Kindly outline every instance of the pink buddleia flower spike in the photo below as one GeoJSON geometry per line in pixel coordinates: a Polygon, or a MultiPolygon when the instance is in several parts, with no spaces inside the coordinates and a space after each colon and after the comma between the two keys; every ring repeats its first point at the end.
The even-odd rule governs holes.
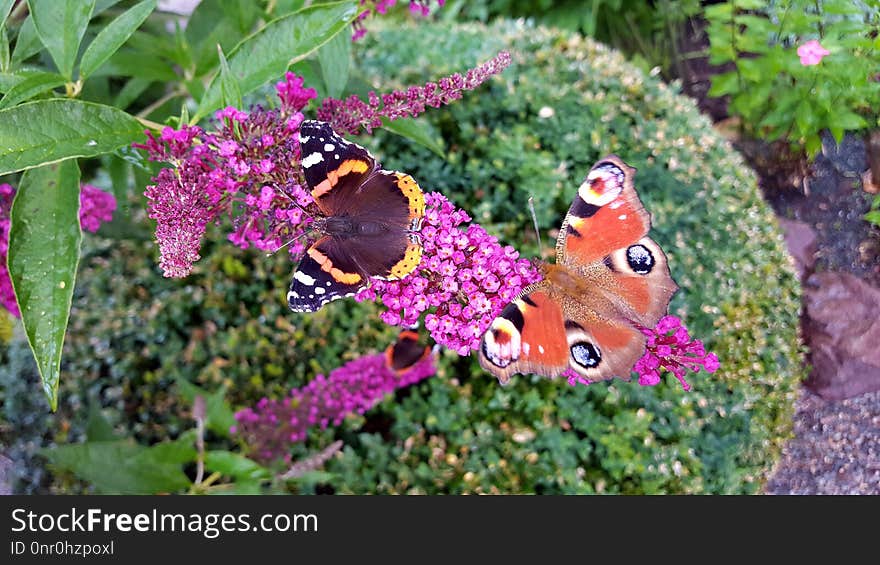
{"type": "Polygon", "coordinates": [[[344,101],[326,97],[317,111],[317,119],[330,123],[336,132],[342,134],[359,134],[362,128],[369,132],[382,125],[382,118],[392,120],[404,117],[416,117],[430,107],[440,107],[462,97],[462,92],[475,89],[492,76],[501,72],[511,64],[511,55],[503,50],[496,57],[470,70],[463,76],[457,73],[422,86],[412,86],[405,90],[396,91],[380,96],[371,91],[366,103],[354,94],[344,101]]]}
{"type": "Polygon", "coordinates": [[[691,337],[680,319],[674,316],[669,315],[662,318],[653,329],[643,327],[639,328],[646,337],[646,353],[635,363],[634,370],[638,375],[638,383],[643,386],[654,386],[661,381],[661,369],[672,373],[679,381],[686,392],[692,387],[685,379],[687,372],[698,372],[702,369],[709,373],[714,373],[720,366],[717,356],[713,353],[707,353],[701,341],[691,337]]]}
{"type": "Polygon", "coordinates": [[[198,259],[202,238],[208,225],[228,219],[232,227],[227,237],[236,246],[274,252],[290,241],[289,253],[297,258],[305,249],[300,241],[316,212],[312,197],[304,187],[298,132],[304,117],[301,111],[316,94],[314,89],[304,87],[302,78],[288,72],[284,80],[276,84],[279,109],[254,108],[250,113],[229,106],[215,113],[216,130],[207,132],[198,127],[184,126],[179,130],[165,128],[159,137],[148,131],[146,143],[133,145],[148,152],[150,160],[167,162],[171,165],[161,170],[146,189],[149,217],[157,221],[156,237],[160,250],[160,266],[165,277],[182,277],[188,275],[198,259]]]}
{"type": "Polygon", "coordinates": [[[331,425],[337,426],[350,414],[363,414],[370,409],[386,395],[398,388],[410,386],[437,373],[431,355],[413,365],[403,374],[396,373],[387,366],[385,354],[373,354],[354,360],[330,372],[329,377],[319,374],[305,386],[294,389],[283,399],[262,398],[253,408],[243,409],[235,414],[236,424],[229,432],[241,436],[252,449],[252,456],[262,462],[282,458],[289,463],[291,445],[305,440],[311,428],[324,429],[331,425]]]}
{"type": "Polygon", "coordinates": [[[398,281],[373,280],[372,285],[354,296],[357,301],[380,299],[387,310],[381,313],[381,320],[391,325],[413,327],[425,313],[424,325],[434,341],[465,356],[478,348],[482,337],[494,318],[528,285],[540,281],[541,275],[530,261],[521,258],[512,246],[503,246],[480,226],[470,222],[469,215],[438,193],[429,193],[425,195],[426,209],[421,235],[424,252],[419,266],[408,276],[398,281]]]}

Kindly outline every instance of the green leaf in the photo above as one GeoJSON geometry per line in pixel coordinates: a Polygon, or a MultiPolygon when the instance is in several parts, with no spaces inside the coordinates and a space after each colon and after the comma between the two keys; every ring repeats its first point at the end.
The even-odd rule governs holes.
{"type": "Polygon", "coordinates": [[[55,73],[39,72],[38,73],[30,74],[24,79],[8,90],[0,101],[0,110],[11,107],[31,98],[65,84],[67,79],[55,73]]]}
{"type": "Polygon", "coordinates": [[[112,441],[120,439],[114,432],[111,424],[103,415],[99,404],[94,401],[90,403],[86,425],[86,437],[89,442],[106,441],[112,441]]]}
{"type": "Polygon", "coordinates": [[[269,479],[271,476],[269,470],[250,459],[239,454],[227,451],[210,451],[205,454],[205,467],[212,472],[220,472],[221,474],[242,480],[248,480],[269,479]]]}
{"type": "Polygon", "coordinates": [[[218,45],[217,47],[220,64],[220,81],[223,104],[225,106],[233,106],[236,108],[242,108],[242,98],[240,89],[237,81],[230,70],[226,58],[223,53],[222,48],[218,45]]]}
{"type": "Polygon", "coordinates": [[[163,82],[172,82],[179,79],[174,70],[166,61],[155,57],[151,57],[137,51],[126,48],[117,52],[111,56],[109,60],[93,73],[92,77],[103,76],[121,76],[138,77],[163,82]]]}
{"type": "Polygon", "coordinates": [[[23,176],[12,206],[8,256],[8,267],[29,344],[34,354],[45,392],[53,411],[57,408],[57,396],[62,348],[68,322],[82,238],[79,220],[80,171],[75,159],[28,170],[23,176]]]}
{"type": "Polygon", "coordinates": [[[180,465],[189,463],[196,460],[197,454],[195,443],[197,435],[195,430],[189,430],[173,441],[167,441],[156,444],[142,451],[133,458],[140,464],[160,466],[168,464],[180,465]]]}
{"type": "Polygon", "coordinates": [[[113,102],[114,106],[123,110],[130,106],[153,82],[151,79],[138,77],[131,77],[118,92],[113,102]]]}
{"type": "Polygon", "coordinates": [[[71,81],[76,57],[95,5],[95,0],[82,0],[57,2],[57,0],[28,0],[28,4],[36,29],[37,34],[55,62],[61,74],[71,81]]]}
{"type": "Polygon", "coordinates": [[[4,25],[7,19],[15,0],[0,0],[0,25],[4,25]]]}
{"type": "Polygon", "coordinates": [[[382,118],[383,128],[417,143],[427,148],[442,158],[445,158],[445,151],[442,140],[436,134],[428,123],[424,121],[410,118],[402,118],[391,121],[382,118]]]}
{"type": "Polygon", "coordinates": [[[822,145],[821,139],[819,135],[815,133],[806,136],[804,147],[807,154],[810,159],[813,159],[816,155],[821,149],[822,145]]]}
{"type": "Polygon", "coordinates": [[[855,113],[848,110],[843,110],[842,112],[833,115],[833,121],[837,127],[850,131],[861,129],[865,127],[867,123],[863,117],[855,113]]]}
{"type": "Polygon", "coordinates": [[[180,377],[177,382],[181,396],[189,402],[194,402],[195,397],[200,395],[205,398],[206,406],[206,427],[219,436],[228,437],[230,428],[236,424],[234,413],[225,399],[226,388],[222,387],[210,394],[200,387],[180,377]]]}
{"type": "Polygon", "coordinates": [[[146,19],[156,7],[156,0],[145,0],[126,11],[101,30],[83,54],[80,65],[80,77],[84,79],[89,76],[123,45],[134,32],[146,19]]]}
{"type": "Polygon", "coordinates": [[[711,87],[708,92],[708,96],[713,97],[718,97],[736,92],[739,89],[738,76],[736,72],[729,72],[716,75],[711,79],[711,87]]]}
{"type": "Polygon", "coordinates": [[[804,99],[798,105],[795,111],[795,122],[802,137],[814,132],[816,120],[812,105],[808,100],[804,99]]]}
{"type": "Polygon", "coordinates": [[[128,205],[129,180],[131,172],[131,165],[124,159],[115,155],[108,155],[106,159],[105,167],[111,180],[112,191],[116,199],[119,210],[125,218],[129,218],[131,213],[129,203],[128,205]]]}
{"type": "Polygon", "coordinates": [[[0,23],[0,72],[4,73],[9,72],[11,63],[8,34],[7,36],[5,23],[0,23]]]}
{"type": "Polygon", "coordinates": [[[66,159],[72,157],[91,157],[109,152],[143,138],[143,127],[133,116],[112,107],[70,99],[54,99],[31,102],[0,111],[0,175],[66,159]]]}
{"type": "MultiPolygon", "coordinates": [[[[243,40],[229,53],[229,68],[239,84],[243,95],[251,92],[271,80],[280,78],[289,66],[307,56],[331,39],[351,22],[357,14],[357,2],[344,1],[312,6],[269,22],[261,29],[243,40]]],[[[219,107],[221,103],[221,90],[219,77],[215,77],[202,99],[199,109],[193,117],[194,123],[219,107]]]]}
{"type": "Polygon", "coordinates": [[[43,47],[36,32],[32,17],[27,17],[19,30],[15,46],[12,56],[12,64],[14,68],[30,57],[41,51],[43,47]]]}
{"type": "Polygon", "coordinates": [[[260,14],[258,6],[254,3],[235,0],[202,0],[190,16],[185,32],[185,38],[191,49],[196,68],[196,75],[200,76],[217,65],[216,56],[216,47],[219,43],[225,53],[229,51],[244,37],[249,33],[260,14]]]}
{"type": "Polygon", "coordinates": [[[335,98],[340,98],[348,81],[350,67],[352,42],[347,33],[338,33],[335,37],[321,47],[318,52],[318,58],[321,68],[327,96],[335,98]]]}
{"type": "Polygon", "coordinates": [[[58,446],[41,450],[42,454],[56,467],[67,470],[91,484],[97,492],[109,494],[150,494],[176,492],[188,487],[190,482],[178,463],[158,463],[143,455],[148,449],[129,441],[104,441],[58,446]]]}

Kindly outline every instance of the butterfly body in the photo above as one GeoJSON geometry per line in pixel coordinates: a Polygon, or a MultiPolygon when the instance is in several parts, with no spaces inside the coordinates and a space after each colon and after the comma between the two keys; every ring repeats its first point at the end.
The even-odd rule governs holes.
{"type": "Polygon", "coordinates": [[[414,270],[421,260],[422,246],[418,235],[425,208],[424,197],[416,181],[409,175],[399,172],[382,170],[374,158],[363,147],[345,140],[333,132],[328,124],[316,121],[304,121],[300,131],[304,176],[320,215],[312,225],[321,236],[306,252],[295,271],[287,297],[290,309],[299,312],[313,312],[332,300],[352,295],[368,284],[371,278],[401,279],[414,270]]]}
{"type": "Polygon", "coordinates": [[[541,264],[542,281],[528,287],[495,319],[483,338],[479,354],[480,364],[505,384],[515,373],[534,373],[553,378],[571,370],[591,380],[600,380],[618,376],[625,377],[645,350],[645,339],[638,326],[653,327],[666,310],[670,299],[677,287],[669,274],[665,255],[660,247],[647,236],[651,221],[635,192],[632,180],[635,170],[613,155],[600,160],[588,174],[568,212],[557,241],[557,262],[541,264]]]}

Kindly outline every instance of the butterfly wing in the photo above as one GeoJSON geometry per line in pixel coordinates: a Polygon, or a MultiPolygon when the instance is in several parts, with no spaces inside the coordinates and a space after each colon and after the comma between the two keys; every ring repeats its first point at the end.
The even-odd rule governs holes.
{"type": "Polygon", "coordinates": [[[375,158],[364,148],[357,144],[347,141],[333,131],[329,124],[314,120],[306,120],[300,125],[300,138],[303,173],[310,192],[322,214],[326,216],[340,215],[351,208],[351,200],[367,178],[379,168],[375,158]]]}
{"type": "Polygon", "coordinates": [[[400,172],[381,170],[369,177],[358,190],[351,202],[353,206],[347,213],[360,228],[358,233],[346,239],[346,250],[364,274],[373,277],[392,280],[404,278],[419,265],[422,254],[421,242],[416,232],[420,227],[425,211],[425,201],[421,189],[411,176],[400,172]]]}
{"type": "Polygon", "coordinates": [[[549,283],[544,281],[528,288],[525,293],[505,307],[501,313],[492,323],[483,337],[478,356],[481,366],[496,376],[502,384],[507,384],[511,375],[519,373],[533,373],[550,377],[559,376],[568,366],[569,354],[562,308],[549,283]]]}
{"type": "Polygon", "coordinates": [[[341,246],[339,241],[329,236],[324,236],[308,249],[296,269],[287,296],[289,308],[295,312],[314,312],[330,301],[353,295],[366,284],[366,280],[348,254],[341,246]]]}
{"type": "Polygon", "coordinates": [[[544,280],[505,308],[484,336],[480,353],[480,364],[505,383],[513,373],[535,373],[553,378],[570,369],[593,381],[608,379],[617,376],[627,379],[635,362],[645,353],[645,338],[636,325],[653,327],[666,310],[671,297],[677,288],[669,273],[665,255],[660,247],[646,235],[650,227],[650,220],[633,187],[634,170],[613,154],[599,161],[588,174],[569,210],[557,241],[557,265],[544,265],[544,280]]]}
{"type": "Polygon", "coordinates": [[[386,366],[398,375],[404,374],[430,354],[431,348],[427,346],[418,344],[418,334],[410,330],[404,330],[400,332],[396,341],[386,349],[385,354],[386,366]]]}

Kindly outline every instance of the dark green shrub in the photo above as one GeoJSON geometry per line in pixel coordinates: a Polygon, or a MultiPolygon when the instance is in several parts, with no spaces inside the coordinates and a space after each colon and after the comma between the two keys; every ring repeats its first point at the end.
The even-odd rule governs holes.
{"type": "MultiPolygon", "coordinates": [[[[771,213],[759,196],[753,175],[689,100],[626,63],[619,54],[578,36],[507,23],[490,27],[430,25],[371,33],[361,48],[358,68],[381,90],[461,71],[507,47],[515,62],[500,78],[444,110],[430,111],[426,117],[446,142],[447,159],[383,132],[367,140],[388,167],[411,172],[427,190],[439,190],[473,214],[479,222],[527,255],[537,253],[525,203],[533,195],[544,232],[556,229],[588,167],[602,155],[614,151],[639,169],[636,179],[643,201],[654,217],[654,236],[668,253],[673,275],[682,288],[670,307],[722,359],[719,373],[692,377],[693,392],[684,393],[672,378],[654,389],[620,381],[577,388],[536,377],[519,377],[503,389],[471,359],[444,354],[439,376],[389,398],[364,417],[350,417],[339,429],[314,434],[293,456],[316,452],[335,438],[345,441],[344,453],[330,462],[321,492],[520,492],[733,493],[757,491],[788,433],[794,392],[802,373],[797,335],[799,291],[771,213]]],[[[262,395],[277,395],[366,352],[384,348],[396,331],[378,324],[375,304],[335,303],[313,316],[288,313],[283,297],[293,265],[282,252],[273,257],[233,249],[217,231],[215,243],[206,246],[195,273],[183,280],[162,279],[149,241],[91,240],[83,258],[65,354],[61,395],[75,431],[86,425],[82,399],[98,399],[115,414],[116,427],[146,443],[176,437],[189,428],[188,408],[173,383],[181,378],[212,390],[227,385],[233,406],[251,405],[262,395]]]]}

